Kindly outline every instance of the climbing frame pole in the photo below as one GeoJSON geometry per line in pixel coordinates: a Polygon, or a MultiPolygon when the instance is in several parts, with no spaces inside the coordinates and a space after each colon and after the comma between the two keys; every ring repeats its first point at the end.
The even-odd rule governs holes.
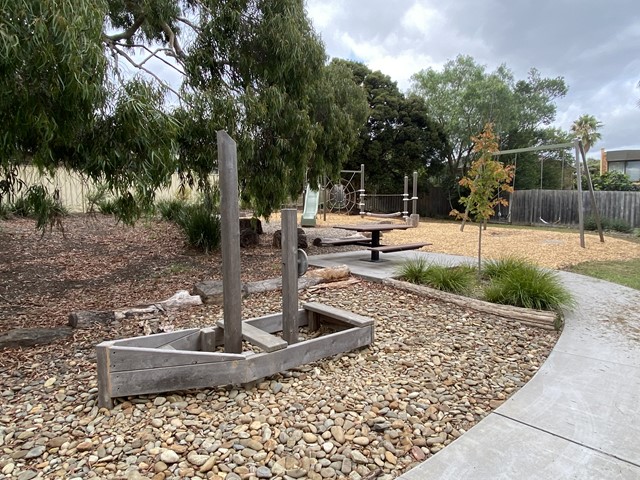
{"type": "Polygon", "coordinates": [[[240,258],[239,206],[238,197],[237,153],[235,142],[225,131],[217,131],[218,155],[218,164],[221,194],[221,216],[223,287],[224,330],[224,349],[226,353],[242,353],[241,287],[240,258]]]}

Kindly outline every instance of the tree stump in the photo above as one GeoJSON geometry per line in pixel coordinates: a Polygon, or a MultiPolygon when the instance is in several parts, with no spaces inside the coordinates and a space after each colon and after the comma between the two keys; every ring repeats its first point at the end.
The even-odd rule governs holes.
{"type": "Polygon", "coordinates": [[[245,230],[251,230],[255,232],[255,233],[259,235],[263,234],[263,230],[260,218],[252,217],[241,217],[239,220],[239,227],[240,231],[245,230]]]}
{"type": "Polygon", "coordinates": [[[254,230],[249,228],[245,228],[240,230],[240,247],[244,248],[252,246],[255,246],[259,244],[259,237],[258,233],[254,230]]]}
{"type": "MultiPolygon", "coordinates": [[[[308,243],[306,234],[302,228],[297,228],[298,246],[299,249],[304,249],[308,248],[308,243]]],[[[273,239],[272,244],[274,248],[281,249],[282,247],[282,234],[281,230],[277,230],[273,235],[273,239]]]]}

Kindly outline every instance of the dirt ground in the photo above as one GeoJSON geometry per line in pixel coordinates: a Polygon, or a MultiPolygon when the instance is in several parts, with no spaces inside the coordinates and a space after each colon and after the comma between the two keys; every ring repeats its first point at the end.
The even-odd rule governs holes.
{"type": "MultiPolygon", "coordinates": [[[[570,229],[522,228],[490,224],[482,233],[482,258],[495,259],[507,256],[525,257],[541,266],[556,269],[564,269],[570,266],[587,261],[610,260],[620,260],[640,258],[640,243],[605,233],[605,242],[601,243],[597,233],[585,232],[585,248],[581,248],[579,231],[570,229]]],[[[382,242],[388,244],[397,244],[423,241],[432,243],[432,246],[424,247],[422,251],[445,253],[473,257],[477,257],[478,239],[478,225],[471,223],[466,225],[463,232],[460,231],[460,223],[422,219],[418,228],[404,231],[395,231],[384,234],[382,242]]],[[[388,221],[393,223],[401,221],[397,219],[363,218],[357,215],[349,216],[328,214],[325,222],[322,215],[318,215],[318,227],[332,226],[338,224],[388,221]]]]}
{"type": "MultiPolygon", "coordinates": [[[[65,219],[65,237],[56,230],[41,237],[32,220],[16,219],[0,222],[0,330],[31,327],[49,327],[66,324],[68,313],[78,310],[106,310],[166,299],[179,290],[192,290],[194,284],[205,279],[221,279],[221,254],[204,255],[188,247],[181,233],[174,225],[159,221],[142,221],[133,228],[116,224],[112,217],[100,216],[73,215],[65,219]]],[[[524,229],[490,225],[483,233],[483,258],[498,258],[509,255],[523,256],[542,266],[559,269],[588,260],[603,260],[640,258],[640,243],[606,235],[604,244],[599,242],[598,235],[586,234],[586,248],[580,248],[577,230],[524,229]]],[[[427,241],[433,244],[421,250],[476,257],[478,225],[468,224],[462,233],[457,223],[426,219],[415,229],[385,233],[382,242],[388,244],[427,241]]],[[[242,250],[241,268],[243,282],[279,277],[281,273],[281,252],[271,245],[271,233],[280,226],[278,215],[274,215],[269,222],[263,222],[265,234],[261,236],[260,245],[242,250]]],[[[313,247],[312,242],[315,237],[348,235],[353,233],[330,228],[337,224],[388,221],[395,220],[329,214],[326,220],[319,214],[317,228],[305,228],[309,242],[308,255],[362,248],[357,246],[337,247],[313,247]]]]}

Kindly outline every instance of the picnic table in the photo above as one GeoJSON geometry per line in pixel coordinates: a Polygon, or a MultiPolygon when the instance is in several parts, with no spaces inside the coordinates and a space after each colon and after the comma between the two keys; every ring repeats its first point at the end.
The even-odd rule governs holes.
{"type": "Polygon", "coordinates": [[[362,233],[367,232],[371,233],[371,246],[367,248],[371,251],[371,262],[379,261],[379,254],[393,252],[420,248],[429,244],[424,242],[399,245],[381,245],[380,240],[381,232],[385,232],[395,230],[406,230],[413,227],[411,225],[405,224],[373,223],[365,223],[361,224],[357,224],[337,225],[332,228],[348,230],[362,233]]]}

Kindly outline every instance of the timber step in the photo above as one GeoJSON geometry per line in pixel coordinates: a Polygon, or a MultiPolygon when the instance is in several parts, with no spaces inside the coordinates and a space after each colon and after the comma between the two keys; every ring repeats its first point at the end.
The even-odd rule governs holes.
{"type": "Polygon", "coordinates": [[[427,246],[432,245],[432,243],[420,242],[421,243],[416,243],[396,245],[388,245],[376,247],[369,247],[368,250],[384,253],[387,253],[401,251],[418,249],[427,246]]]}
{"type": "MultiPolygon", "coordinates": [[[[316,314],[343,322],[354,327],[363,327],[373,325],[374,321],[372,318],[363,316],[352,312],[340,309],[324,304],[314,302],[302,303],[302,308],[308,312],[316,314]]],[[[316,317],[313,314],[312,317],[316,317]]]]}
{"type": "MultiPolygon", "coordinates": [[[[248,323],[243,321],[242,324],[242,335],[244,340],[259,347],[265,352],[274,352],[285,348],[289,345],[285,340],[269,333],[248,323]]],[[[216,322],[216,326],[224,329],[224,323],[223,319],[216,322]]]]}

